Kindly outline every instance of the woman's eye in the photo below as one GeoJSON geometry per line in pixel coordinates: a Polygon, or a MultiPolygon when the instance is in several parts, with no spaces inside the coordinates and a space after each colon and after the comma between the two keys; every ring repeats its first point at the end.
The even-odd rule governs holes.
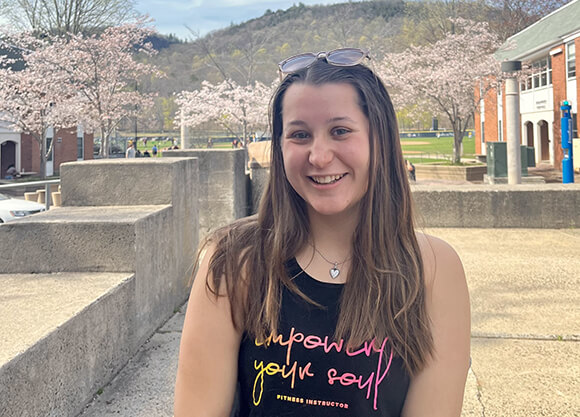
{"type": "Polygon", "coordinates": [[[287,136],[290,138],[293,139],[306,139],[310,137],[310,136],[307,132],[303,131],[296,131],[298,132],[293,132],[287,136]]]}
{"type": "Polygon", "coordinates": [[[351,131],[345,128],[337,128],[333,130],[333,134],[339,136],[344,135],[350,132],[351,131]]]}

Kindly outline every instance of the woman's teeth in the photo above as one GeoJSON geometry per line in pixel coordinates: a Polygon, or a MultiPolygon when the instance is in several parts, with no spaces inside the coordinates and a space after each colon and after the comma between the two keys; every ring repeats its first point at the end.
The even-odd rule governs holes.
{"type": "Polygon", "coordinates": [[[315,182],[319,184],[328,184],[336,182],[344,176],[344,174],[340,175],[324,176],[312,176],[311,179],[315,182]]]}

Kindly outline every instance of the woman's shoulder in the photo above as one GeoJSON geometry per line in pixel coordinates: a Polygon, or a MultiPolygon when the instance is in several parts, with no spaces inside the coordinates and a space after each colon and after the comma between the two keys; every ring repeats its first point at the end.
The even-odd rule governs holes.
{"type": "Polygon", "coordinates": [[[465,281],[462,263],[459,256],[453,247],[447,242],[440,238],[421,232],[416,232],[416,234],[423,261],[425,277],[425,282],[427,287],[431,287],[436,280],[440,282],[443,281],[452,285],[454,281],[459,280],[465,281]]]}

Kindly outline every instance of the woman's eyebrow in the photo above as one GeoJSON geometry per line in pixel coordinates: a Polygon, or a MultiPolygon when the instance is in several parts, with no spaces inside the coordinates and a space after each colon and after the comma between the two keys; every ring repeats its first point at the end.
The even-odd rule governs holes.
{"type": "Polygon", "coordinates": [[[307,123],[301,120],[292,120],[287,123],[288,126],[306,126],[307,124],[307,123]]]}
{"type": "MultiPolygon", "coordinates": [[[[326,121],[327,124],[344,121],[353,122],[355,121],[351,118],[347,116],[340,116],[338,117],[334,117],[327,120],[326,121]]],[[[287,122],[288,127],[289,126],[307,126],[307,123],[301,120],[294,120],[287,122]]]]}
{"type": "Polygon", "coordinates": [[[353,122],[355,121],[351,118],[347,116],[342,116],[338,117],[335,117],[327,120],[327,123],[341,122],[342,121],[353,122]]]}

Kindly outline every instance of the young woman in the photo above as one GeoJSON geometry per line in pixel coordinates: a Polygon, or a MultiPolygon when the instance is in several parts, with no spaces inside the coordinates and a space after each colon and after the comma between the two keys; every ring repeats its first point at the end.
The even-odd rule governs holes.
{"type": "Polygon", "coordinates": [[[282,61],[280,71],[286,75],[275,93],[271,105],[272,143],[270,179],[257,215],[242,219],[214,233],[209,239],[192,289],[183,331],[175,395],[175,416],[229,416],[236,396],[239,416],[446,416],[460,416],[469,361],[470,319],[468,292],[461,262],[452,248],[440,240],[415,230],[408,175],[400,145],[394,108],[383,84],[363,62],[369,56],[364,51],[350,48],[317,54],[304,54],[282,61]]]}

